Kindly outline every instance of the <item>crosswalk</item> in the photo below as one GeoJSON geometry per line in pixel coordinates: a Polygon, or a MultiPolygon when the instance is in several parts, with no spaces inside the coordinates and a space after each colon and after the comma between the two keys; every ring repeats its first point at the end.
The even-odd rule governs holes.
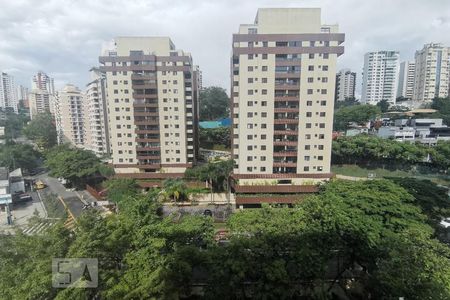
{"type": "Polygon", "coordinates": [[[28,226],[22,230],[23,233],[27,235],[32,235],[41,234],[43,233],[55,224],[57,223],[55,222],[50,222],[45,220],[38,223],[28,226]]]}

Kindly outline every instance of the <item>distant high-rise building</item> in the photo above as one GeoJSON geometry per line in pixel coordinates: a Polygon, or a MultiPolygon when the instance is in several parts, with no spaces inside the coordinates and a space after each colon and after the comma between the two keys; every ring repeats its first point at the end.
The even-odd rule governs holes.
{"type": "Polygon", "coordinates": [[[112,160],[117,176],[140,178],[154,178],[158,179],[178,177],[182,177],[185,170],[196,162],[198,148],[196,137],[198,125],[196,121],[198,80],[190,54],[177,49],[169,37],[120,37],[115,39],[115,45],[112,49],[108,49],[99,59],[101,64],[100,69],[106,76],[108,115],[109,123],[111,152],[112,160]]]}
{"type": "Polygon", "coordinates": [[[397,93],[397,97],[401,97],[412,100],[413,96],[414,89],[415,69],[415,62],[405,61],[400,64],[399,79],[397,93]]]}
{"type": "Polygon", "coordinates": [[[337,59],[344,51],[342,44],[345,38],[344,34],[338,32],[338,25],[322,25],[321,20],[321,10],[317,8],[280,8],[272,9],[258,9],[254,24],[240,24],[239,32],[233,35],[233,54],[231,62],[232,86],[231,90],[232,114],[232,155],[235,162],[232,176],[236,180],[233,188],[236,193],[267,194],[236,198],[236,204],[243,205],[265,202],[294,202],[297,196],[287,197],[276,195],[280,193],[301,193],[315,190],[314,184],[331,177],[330,169],[336,66],[337,59]]]}
{"type": "Polygon", "coordinates": [[[53,114],[55,113],[54,102],[55,102],[56,94],[54,86],[54,80],[42,71],[40,71],[32,77],[32,88],[28,98],[29,102],[30,110],[30,116],[32,120],[35,115],[40,113],[49,112],[53,114]]]}
{"type": "Polygon", "coordinates": [[[18,112],[18,100],[17,89],[15,84],[14,77],[6,73],[2,72],[0,75],[0,109],[4,110],[8,110],[12,111],[16,113],[18,112]]]}
{"type": "Polygon", "coordinates": [[[335,100],[338,101],[344,101],[348,99],[354,99],[355,97],[355,89],[356,77],[356,73],[351,71],[350,69],[343,69],[338,72],[336,76],[336,85],[335,100]]]}
{"type": "Polygon", "coordinates": [[[40,71],[32,77],[32,90],[39,90],[46,91],[51,94],[55,94],[54,79],[50,77],[45,73],[41,71],[40,71]]]}
{"type": "Polygon", "coordinates": [[[87,106],[85,110],[86,111],[85,130],[86,134],[85,143],[85,148],[90,150],[99,155],[109,154],[110,152],[108,121],[108,115],[106,88],[106,75],[97,68],[90,69],[91,81],[87,84],[85,104],[87,106]]]}
{"type": "Polygon", "coordinates": [[[431,43],[429,44],[425,44],[423,48],[415,52],[415,74],[414,87],[413,100],[418,101],[432,101],[433,98],[438,97],[447,97],[449,93],[449,48],[442,45],[442,44],[431,43]]]}
{"type": "Polygon", "coordinates": [[[395,104],[397,91],[399,60],[399,51],[377,51],[366,53],[364,59],[363,82],[361,102],[374,105],[383,100],[387,101],[391,104],[395,104]]]}
{"type": "Polygon", "coordinates": [[[78,147],[85,147],[85,123],[86,107],[84,103],[84,96],[78,88],[71,84],[67,84],[62,90],[58,92],[55,98],[55,115],[57,135],[59,144],[68,142],[78,147]]]}
{"type": "Polygon", "coordinates": [[[29,89],[21,85],[20,84],[17,88],[18,97],[18,101],[20,105],[24,108],[28,109],[29,107],[29,100],[28,102],[29,96],[29,89]]]}

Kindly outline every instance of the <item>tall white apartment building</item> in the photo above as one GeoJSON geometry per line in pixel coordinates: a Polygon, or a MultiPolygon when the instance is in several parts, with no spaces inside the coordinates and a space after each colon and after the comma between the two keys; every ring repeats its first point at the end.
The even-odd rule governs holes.
{"type": "Polygon", "coordinates": [[[54,101],[55,103],[56,94],[54,86],[54,80],[42,71],[40,71],[33,76],[31,81],[32,85],[32,88],[28,98],[29,102],[30,112],[30,116],[32,120],[35,115],[40,113],[49,112],[55,115],[54,101]]]}
{"type": "Polygon", "coordinates": [[[366,53],[364,59],[363,82],[361,102],[363,103],[375,105],[382,100],[386,100],[391,104],[395,104],[396,99],[398,78],[399,64],[399,51],[377,51],[366,53]]]}
{"type": "Polygon", "coordinates": [[[86,106],[84,104],[84,96],[79,88],[71,84],[66,84],[62,90],[58,92],[55,98],[55,115],[57,135],[59,144],[66,143],[70,143],[80,148],[84,148],[86,136],[85,127],[86,106]]]}
{"type": "Polygon", "coordinates": [[[101,64],[100,69],[106,76],[110,147],[113,165],[118,177],[163,179],[183,176],[185,170],[196,162],[198,147],[197,141],[198,111],[198,76],[190,54],[177,49],[169,37],[117,37],[113,48],[106,51],[99,59],[101,64]]]}
{"type": "Polygon", "coordinates": [[[106,98],[106,75],[97,68],[92,68],[90,71],[91,81],[87,84],[86,91],[86,97],[85,101],[86,109],[86,118],[85,122],[86,126],[85,131],[86,131],[85,148],[90,150],[99,156],[110,153],[108,119],[106,98]]]}
{"type": "Polygon", "coordinates": [[[5,110],[10,110],[16,113],[18,112],[18,100],[17,89],[15,84],[14,77],[6,73],[2,72],[0,74],[0,109],[5,110]]]}
{"type": "Polygon", "coordinates": [[[413,96],[414,89],[415,71],[415,62],[407,61],[403,61],[400,65],[399,77],[397,93],[397,97],[402,97],[407,99],[412,100],[413,96]]]}
{"type": "Polygon", "coordinates": [[[431,43],[429,44],[425,44],[423,48],[415,52],[415,74],[414,87],[413,100],[418,101],[432,101],[433,98],[438,97],[447,97],[449,92],[449,48],[437,43],[431,43]]]}
{"type": "Polygon", "coordinates": [[[236,203],[240,206],[256,204],[263,202],[288,203],[295,202],[298,196],[275,195],[278,194],[311,192],[316,191],[315,183],[331,178],[330,167],[336,69],[337,57],[343,54],[344,50],[342,44],[345,38],[344,34],[338,32],[338,25],[322,25],[321,20],[321,10],[317,8],[286,8],[267,9],[258,9],[254,24],[241,24],[238,33],[233,35],[233,53],[231,65],[232,86],[231,90],[232,114],[232,153],[235,164],[233,171],[233,188],[236,193],[248,193],[247,197],[236,196],[236,203]],[[266,196],[257,193],[270,194],[276,196],[266,196]]]}
{"type": "Polygon", "coordinates": [[[350,69],[341,69],[336,75],[336,83],[335,100],[338,101],[344,101],[348,99],[354,99],[355,97],[355,89],[356,77],[356,73],[351,71],[350,69]]]}

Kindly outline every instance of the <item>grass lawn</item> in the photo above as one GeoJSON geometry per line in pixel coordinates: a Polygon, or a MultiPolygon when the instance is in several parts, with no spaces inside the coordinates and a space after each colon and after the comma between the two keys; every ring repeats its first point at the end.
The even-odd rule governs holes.
{"type": "Polygon", "coordinates": [[[381,168],[367,168],[363,166],[355,165],[332,165],[331,171],[336,174],[355,177],[363,177],[367,179],[368,173],[374,173],[376,176],[376,178],[389,177],[412,177],[420,179],[427,179],[438,184],[448,186],[450,187],[450,175],[434,174],[423,174],[416,171],[392,170],[385,169],[381,168]]]}

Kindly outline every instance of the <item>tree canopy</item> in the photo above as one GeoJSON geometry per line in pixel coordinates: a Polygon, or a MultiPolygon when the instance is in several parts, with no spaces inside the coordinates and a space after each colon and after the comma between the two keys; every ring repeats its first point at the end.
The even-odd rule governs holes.
{"type": "Polygon", "coordinates": [[[200,147],[206,149],[215,149],[220,148],[223,150],[231,148],[231,139],[230,135],[231,127],[220,127],[218,128],[208,129],[200,128],[199,135],[200,147]]]}
{"type": "Polygon", "coordinates": [[[346,130],[348,127],[348,123],[353,122],[359,124],[363,124],[369,122],[367,121],[373,120],[376,116],[381,114],[381,111],[379,107],[368,104],[362,105],[345,106],[336,110],[334,116],[334,130],[346,130]]]}
{"type": "Polygon", "coordinates": [[[215,120],[221,118],[229,117],[230,110],[229,109],[229,98],[224,89],[216,86],[208,87],[200,91],[200,100],[199,98],[200,108],[199,110],[200,114],[200,121],[215,120]]]}
{"type": "Polygon", "coordinates": [[[190,179],[195,179],[203,182],[208,181],[211,185],[214,191],[218,192],[225,191],[227,179],[231,172],[233,168],[233,160],[223,161],[217,161],[209,162],[203,165],[188,169],[185,172],[185,178],[190,179]]]}
{"type": "Polygon", "coordinates": [[[40,153],[35,150],[32,145],[25,144],[21,144],[9,143],[4,145],[0,145],[0,166],[7,167],[10,171],[17,168],[21,168],[25,171],[29,171],[39,166],[40,153]]]}
{"type": "Polygon", "coordinates": [[[72,184],[76,186],[83,186],[88,178],[98,173],[101,165],[99,158],[94,153],[90,151],[77,148],[71,148],[67,145],[62,145],[51,148],[46,155],[45,165],[50,169],[50,174],[55,177],[61,177],[67,179],[72,184]]]}
{"type": "Polygon", "coordinates": [[[177,299],[182,298],[203,299],[390,299],[402,297],[406,299],[450,299],[450,250],[447,246],[432,238],[433,230],[414,197],[403,188],[388,180],[378,180],[358,182],[336,180],[322,186],[318,194],[306,198],[293,207],[264,206],[260,209],[250,209],[236,212],[229,220],[226,241],[220,242],[215,241],[214,228],[211,217],[176,214],[165,217],[160,216],[157,191],[132,196],[123,201],[118,214],[103,216],[96,210],[88,210],[79,218],[74,232],[70,232],[59,223],[40,235],[29,236],[20,233],[0,238],[0,288],[5,299],[177,299]],[[99,287],[91,289],[52,289],[51,284],[51,261],[52,257],[93,257],[99,260],[99,287]]]}
{"type": "Polygon", "coordinates": [[[30,139],[35,142],[40,149],[45,150],[49,149],[57,144],[57,134],[55,125],[53,117],[50,113],[43,113],[35,115],[29,123],[24,129],[24,134],[30,139]]]}

